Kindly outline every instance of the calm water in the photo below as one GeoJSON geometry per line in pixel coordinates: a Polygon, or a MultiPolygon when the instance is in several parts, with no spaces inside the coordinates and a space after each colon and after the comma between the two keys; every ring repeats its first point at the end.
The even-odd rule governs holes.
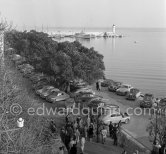
{"type": "MultiPolygon", "coordinates": [[[[106,69],[105,71],[106,77],[119,81],[130,84],[133,86],[139,88],[143,92],[153,93],[157,97],[166,97],[166,31],[163,29],[119,29],[116,34],[122,34],[126,36],[122,38],[106,38],[108,39],[101,38],[97,38],[89,40],[79,40],[84,46],[88,47],[94,47],[95,50],[104,55],[104,61],[106,69]]],[[[95,31],[94,29],[88,29],[85,31],[95,31]]],[[[67,39],[68,41],[74,41],[74,39],[67,39]]],[[[103,31],[105,30],[98,29],[97,31],[103,31]]],[[[62,39],[59,41],[65,41],[66,39],[62,39]]],[[[108,31],[106,28],[105,31],[108,31]]]]}

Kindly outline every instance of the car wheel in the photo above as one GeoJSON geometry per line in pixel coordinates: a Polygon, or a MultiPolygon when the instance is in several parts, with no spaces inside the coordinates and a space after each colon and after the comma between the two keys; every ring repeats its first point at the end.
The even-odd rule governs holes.
{"type": "Polygon", "coordinates": [[[125,122],[125,124],[129,123],[129,119],[126,119],[125,122]]]}

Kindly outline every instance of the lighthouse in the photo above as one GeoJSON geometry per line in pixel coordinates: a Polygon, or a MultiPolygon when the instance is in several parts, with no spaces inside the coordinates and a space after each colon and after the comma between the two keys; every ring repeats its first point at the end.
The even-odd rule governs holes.
{"type": "Polygon", "coordinates": [[[115,34],[115,28],[116,28],[114,24],[113,23],[112,30],[113,34],[115,34]]]}

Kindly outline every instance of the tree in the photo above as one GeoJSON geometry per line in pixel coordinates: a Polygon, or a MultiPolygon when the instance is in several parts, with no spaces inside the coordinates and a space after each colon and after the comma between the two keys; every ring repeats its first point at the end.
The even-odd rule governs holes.
{"type": "Polygon", "coordinates": [[[74,79],[82,79],[88,83],[92,83],[96,80],[104,76],[103,72],[105,69],[103,61],[103,56],[97,52],[92,48],[89,49],[83,46],[77,41],[73,42],[63,42],[59,43],[55,41],[48,37],[48,35],[42,32],[37,32],[33,30],[29,32],[22,32],[12,31],[6,34],[6,39],[14,49],[16,49],[17,53],[26,58],[27,62],[34,66],[38,71],[42,72],[55,77],[56,79],[60,79],[60,87],[66,87],[62,85],[68,85],[69,82],[74,79]]]}
{"type": "Polygon", "coordinates": [[[165,112],[165,107],[164,109],[158,108],[160,109],[156,109],[154,113],[154,115],[151,120],[148,126],[147,127],[147,131],[149,132],[149,136],[153,142],[154,146],[155,145],[157,141],[162,147],[162,150],[166,145],[166,122],[165,124],[166,119],[165,112]]]}

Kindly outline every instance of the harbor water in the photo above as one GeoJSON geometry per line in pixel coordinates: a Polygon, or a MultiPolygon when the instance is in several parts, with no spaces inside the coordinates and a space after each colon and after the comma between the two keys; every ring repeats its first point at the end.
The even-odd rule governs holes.
{"type": "MultiPolygon", "coordinates": [[[[121,38],[102,38],[104,37],[99,38],[87,39],[79,39],[80,43],[89,48],[92,47],[104,56],[104,61],[106,69],[105,72],[106,77],[114,80],[121,81],[124,83],[129,84],[140,89],[144,93],[151,93],[155,95],[155,97],[166,97],[166,29],[136,29],[117,29],[115,33],[125,35],[121,38]]],[[[86,29],[86,31],[103,31],[101,32],[112,30],[110,29],[94,29],[86,29]]],[[[74,41],[74,38],[64,38],[56,41],[74,41]]],[[[79,31],[79,29],[75,29],[75,31],[79,31]]],[[[69,30],[74,30],[73,28],[69,30]]]]}

